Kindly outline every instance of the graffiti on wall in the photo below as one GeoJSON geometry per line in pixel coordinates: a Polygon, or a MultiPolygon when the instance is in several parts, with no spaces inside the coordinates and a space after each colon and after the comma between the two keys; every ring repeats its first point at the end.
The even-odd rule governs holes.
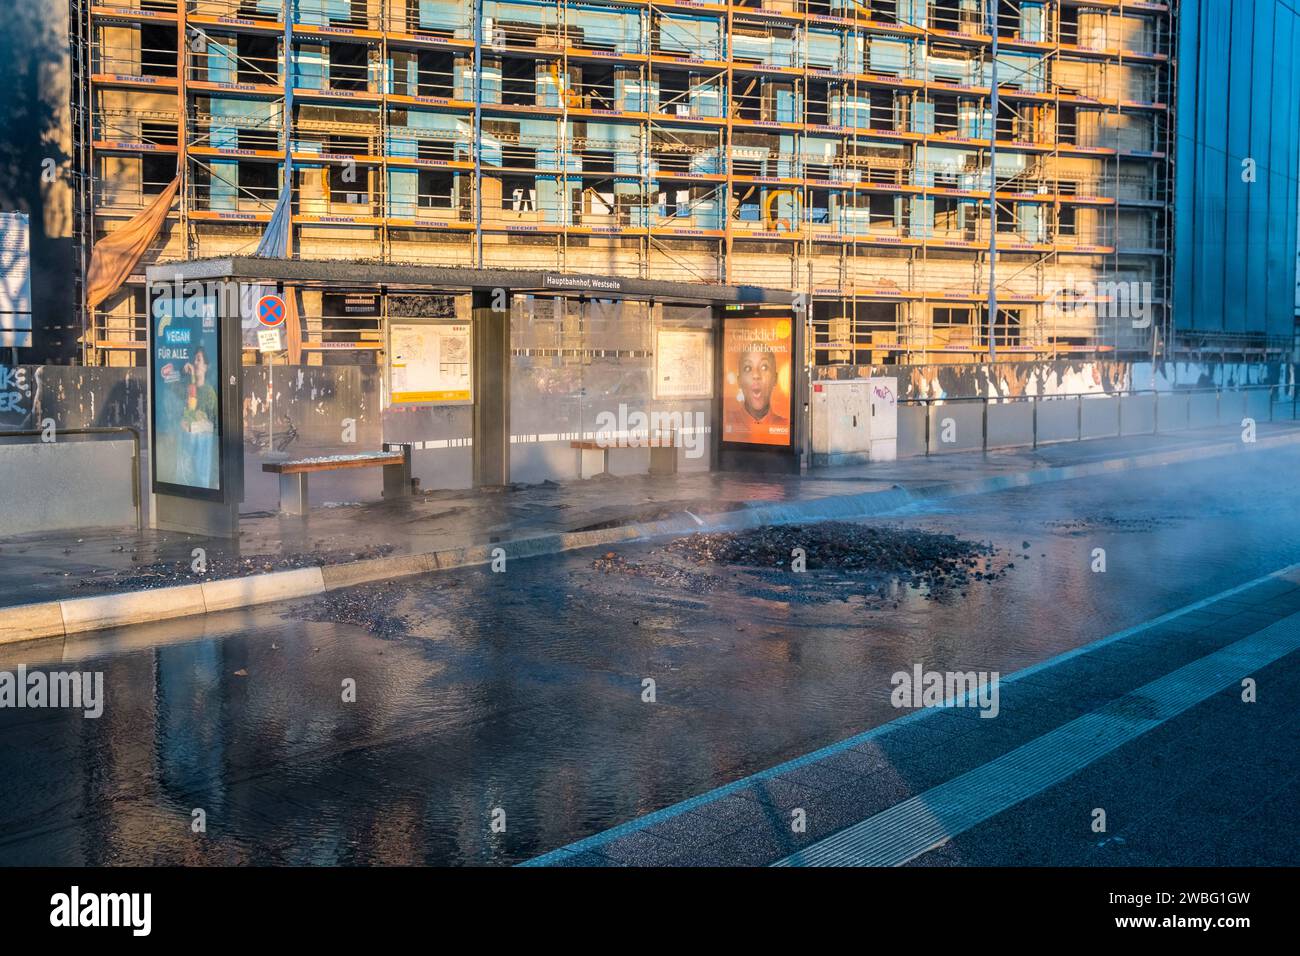
{"type": "Polygon", "coordinates": [[[73,366],[0,366],[0,431],[34,430],[49,418],[61,429],[118,426],[143,427],[145,417],[146,385],[141,369],[92,368],[73,366]]]}
{"type": "Polygon", "coordinates": [[[0,429],[9,430],[29,430],[33,422],[33,392],[36,379],[35,370],[20,366],[14,367],[0,366],[0,429]]]}
{"type": "Polygon", "coordinates": [[[1174,391],[1183,389],[1267,385],[1294,386],[1295,367],[1287,363],[1126,362],[1102,360],[1083,361],[1017,362],[991,364],[933,364],[910,366],[816,368],[816,377],[824,379],[852,379],[886,375],[899,377],[901,398],[938,400],[974,397],[1005,398],[1046,395],[1108,394],[1136,390],[1174,391]]]}
{"type": "Polygon", "coordinates": [[[251,366],[244,369],[243,425],[245,445],[255,452],[332,453],[347,451],[349,444],[370,449],[378,448],[384,439],[381,417],[376,413],[380,400],[380,369],[376,366],[251,366]]]}
{"type": "MultiPolygon", "coordinates": [[[[260,429],[270,434],[274,414],[274,446],[280,445],[286,434],[293,436],[279,451],[292,446],[324,451],[343,451],[343,432],[347,426],[357,443],[373,449],[382,441],[382,423],[377,411],[380,402],[379,369],[353,366],[298,366],[273,368],[274,390],[268,391],[267,367],[244,367],[244,421],[246,440],[260,429]]],[[[48,417],[61,429],[126,425],[140,430],[142,439],[147,445],[147,383],[144,368],[112,368],[20,365],[0,367],[0,431],[34,430],[48,417]]]]}

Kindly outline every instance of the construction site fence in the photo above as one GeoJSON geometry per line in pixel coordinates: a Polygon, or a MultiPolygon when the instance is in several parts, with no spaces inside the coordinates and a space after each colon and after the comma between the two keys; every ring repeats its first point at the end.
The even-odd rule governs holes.
{"type": "Polygon", "coordinates": [[[1297,420],[1297,401],[1300,391],[1295,386],[1274,384],[1231,388],[1209,387],[1168,391],[1146,390],[1079,394],[903,399],[898,404],[898,457],[907,457],[1014,448],[1036,448],[1045,444],[1092,439],[1161,434],[1197,429],[1232,426],[1241,430],[1243,442],[1251,440],[1259,423],[1297,420]]]}

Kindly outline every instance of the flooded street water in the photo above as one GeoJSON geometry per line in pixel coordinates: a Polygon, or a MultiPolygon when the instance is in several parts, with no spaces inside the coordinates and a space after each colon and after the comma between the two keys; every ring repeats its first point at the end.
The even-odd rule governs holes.
{"type": "MultiPolygon", "coordinates": [[[[1292,487],[1300,453],[1273,453],[1176,466],[959,499],[863,522],[869,528],[934,532],[990,547],[980,566],[993,573],[933,588],[919,577],[911,586],[873,572],[819,569],[811,546],[807,572],[704,563],[659,541],[507,563],[504,573],[478,568],[364,586],[310,600],[188,622],[174,622],[72,643],[62,666],[104,671],[108,701],[98,721],[59,711],[0,711],[0,863],[514,863],[893,719],[890,674],[913,668],[1010,672],[1300,560],[1300,514],[1292,487]],[[207,819],[204,836],[190,834],[195,809],[207,819]],[[504,811],[504,833],[489,827],[494,810],[504,811]],[[356,703],[342,699],[355,681],[356,703]]],[[[6,665],[48,663],[36,648],[7,651],[6,665]]]]}

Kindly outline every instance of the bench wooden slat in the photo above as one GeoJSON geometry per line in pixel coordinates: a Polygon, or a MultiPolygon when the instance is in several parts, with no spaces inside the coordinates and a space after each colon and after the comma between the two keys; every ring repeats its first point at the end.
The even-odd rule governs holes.
{"type": "Polygon", "coordinates": [[[378,453],[371,455],[348,456],[343,458],[306,459],[290,461],[264,463],[261,469],[265,472],[279,474],[301,474],[354,468],[399,465],[404,464],[405,456],[400,452],[395,453],[378,453]]]}
{"type": "Polygon", "coordinates": [[[640,448],[674,448],[679,447],[673,439],[653,439],[638,441],[635,445],[622,443],[612,444],[604,444],[590,440],[575,440],[570,443],[571,448],[583,450],[622,450],[640,448]]]}

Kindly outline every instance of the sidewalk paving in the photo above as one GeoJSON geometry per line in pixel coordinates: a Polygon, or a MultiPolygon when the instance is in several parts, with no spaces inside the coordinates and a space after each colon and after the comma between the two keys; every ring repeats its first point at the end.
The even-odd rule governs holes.
{"type": "Polygon", "coordinates": [[[938,865],[1296,865],[1300,821],[1289,802],[1297,791],[1295,744],[1300,725],[1284,692],[1300,663],[1300,567],[1291,567],[1001,679],[999,716],[984,720],[973,707],[919,709],[872,730],[530,860],[528,866],[938,865]],[[1250,705],[1242,702],[1240,680],[1250,675],[1271,692],[1250,705]],[[1106,834],[1091,831],[1094,808],[1108,811],[1106,834]],[[796,833],[790,822],[802,810],[807,830],[796,833]]]}
{"type": "MultiPolygon", "coordinates": [[[[408,500],[314,508],[305,518],[257,513],[244,517],[238,542],[175,533],[129,529],[47,533],[0,539],[0,608],[141,591],[310,568],[325,568],[324,589],[489,560],[492,547],[503,546],[513,558],[657,535],[795,521],[865,516],[919,501],[984,492],[1044,480],[1062,480],[1129,467],[1139,467],[1300,443],[1300,422],[1260,424],[1256,445],[1243,445],[1235,428],[1063,443],[1034,449],[960,453],[814,470],[804,475],[749,475],[733,473],[690,473],[667,477],[636,476],[510,487],[502,490],[429,492],[408,500]],[[205,549],[206,572],[191,569],[193,548],[205,549]]],[[[268,590],[245,604],[295,595],[268,590]]],[[[223,599],[222,607],[242,606],[223,599]]]]}

